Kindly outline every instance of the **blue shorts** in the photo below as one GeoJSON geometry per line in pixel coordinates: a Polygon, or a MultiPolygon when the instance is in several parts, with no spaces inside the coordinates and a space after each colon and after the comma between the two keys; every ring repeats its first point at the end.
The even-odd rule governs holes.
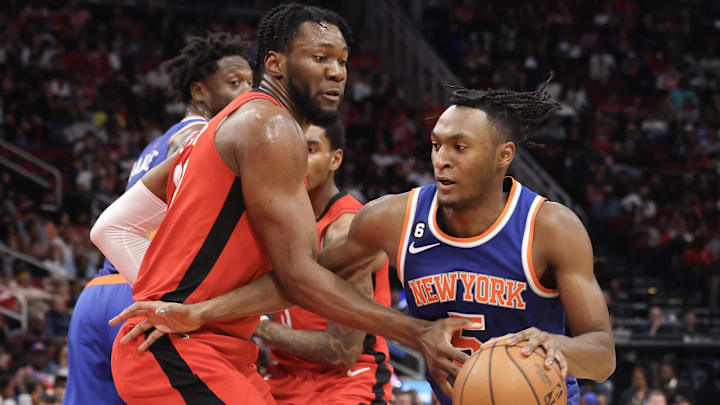
{"type": "Polygon", "coordinates": [[[114,340],[122,324],[112,327],[108,325],[108,321],[132,303],[132,288],[118,273],[94,278],[80,295],[73,311],[68,336],[68,347],[69,365],[67,385],[63,405],[93,404],[106,405],[124,404],[117,392],[112,378],[111,363],[111,354],[114,340]]]}

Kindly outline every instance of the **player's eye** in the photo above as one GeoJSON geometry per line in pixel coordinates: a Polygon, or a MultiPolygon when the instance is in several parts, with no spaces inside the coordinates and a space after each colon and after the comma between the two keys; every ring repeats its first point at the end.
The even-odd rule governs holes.
{"type": "Polygon", "coordinates": [[[241,84],[240,83],[238,80],[234,79],[230,81],[230,84],[235,87],[237,87],[241,84]]]}
{"type": "Polygon", "coordinates": [[[346,66],[347,64],[347,59],[341,59],[339,62],[341,66],[346,66]]]}
{"type": "Polygon", "coordinates": [[[467,149],[467,146],[466,145],[458,144],[455,146],[457,150],[462,151],[463,151],[467,149]]]}
{"type": "Polygon", "coordinates": [[[327,58],[325,56],[321,55],[315,55],[313,58],[315,62],[321,63],[325,61],[326,61],[327,58]]]}
{"type": "Polygon", "coordinates": [[[432,142],[432,148],[437,151],[438,149],[439,151],[439,144],[436,142],[432,142]]]}

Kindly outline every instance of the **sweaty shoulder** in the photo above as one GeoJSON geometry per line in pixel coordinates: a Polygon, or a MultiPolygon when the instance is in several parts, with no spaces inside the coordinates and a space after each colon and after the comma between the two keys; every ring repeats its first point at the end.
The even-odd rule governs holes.
{"type": "Polygon", "coordinates": [[[280,156],[291,157],[287,153],[305,149],[303,134],[301,128],[287,110],[274,104],[268,100],[262,99],[256,99],[247,102],[230,114],[219,125],[216,131],[215,143],[221,157],[235,172],[239,172],[240,160],[248,153],[279,151],[280,156]]]}
{"type": "Polygon", "coordinates": [[[406,192],[407,193],[387,195],[367,203],[357,214],[351,226],[350,233],[383,250],[391,257],[394,257],[400,238],[405,218],[407,204],[410,193],[406,192]]]}

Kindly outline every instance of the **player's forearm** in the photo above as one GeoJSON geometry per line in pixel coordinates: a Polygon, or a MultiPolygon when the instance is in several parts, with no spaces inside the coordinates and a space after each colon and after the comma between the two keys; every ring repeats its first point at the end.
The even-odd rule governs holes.
{"type": "Polygon", "coordinates": [[[284,295],[273,272],[269,272],[253,282],[210,300],[193,304],[200,313],[201,320],[206,323],[274,312],[294,306],[284,295]]]}
{"type": "Polygon", "coordinates": [[[287,297],[292,301],[306,309],[317,313],[328,319],[340,324],[395,340],[414,348],[420,349],[419,338],[425,328],[429,326],[430,322],[410,317],[397,311],[376,303],[367,297],[351,284],[335,276],[308,258],[304,262],[297,261],[301,267],[317,267],[300,271],[277,272],[278,279],[287,297]]]}
{"type": "MultiPolygon", "coordinates": [[[[272,321],[267,320],[260,323],[254,334],[274,347],[312,362],[332,367],[347,369],[353,365],[362,351],[362,339],[359,344],[349,345],[340,338],[336,337],[325,331],[296,330],[272,321]]],[[[354,331],[354,333],[363,333],[354,331]]]]}
{"type": "Polygon", "coordinates": [[[562,350],[568,365],[568,375],[577,378],[591,379],[600,382],[605,380],[615,371],[616,360],[613,336],[609,332],[603,331],[594,331],[570,338],[564,336],[563,346],[562,350]]]}

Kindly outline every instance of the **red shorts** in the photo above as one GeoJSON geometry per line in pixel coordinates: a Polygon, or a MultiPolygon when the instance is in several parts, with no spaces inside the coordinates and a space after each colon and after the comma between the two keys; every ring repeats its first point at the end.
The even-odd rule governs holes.
{"type": "Polygon", "coordinates": [[[388,404],[392,397],[390,381],[392,369],[389,364],[358,363],[349,370],[344,370],[328,368],[318,370],[296,369],[287,369],[280,365],[269,366],[265,377],[270,386],[272,394],[278,405],[294,405],[327,404],[339,405],[378,404],[388,404]]]}
{"type": "Polygon", "coordinates": [[[130,405],[162,405],[183,403],[192,404],[275,404],[268,385],[257,372],[254,363],[257,353],[257,346],[246,340],[210,332],[193,332],[186,337],[179,335],[166,335],[153,344],[150,349],[142,353],[138,351],[138,345],[145,339],[141,336],[137,341],[124,345],[119,343],[119,339],[127,333],[136,323],[131,319],[122,327],[113,345],[112,358],[112,371],[115,384],[120,397],[130,405]]]}

